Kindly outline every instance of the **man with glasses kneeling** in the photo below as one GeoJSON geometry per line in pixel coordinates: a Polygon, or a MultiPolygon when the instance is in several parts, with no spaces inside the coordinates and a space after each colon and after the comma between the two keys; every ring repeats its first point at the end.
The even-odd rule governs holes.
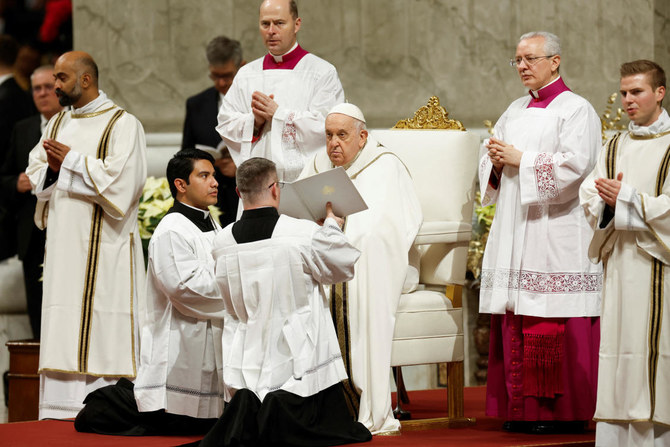
{"type": "Polygon", "coordinates": [[[559,74],[561,59],[559,37],[545,31],[521,35],[514,59],[510,60],[530,94],[514,101],[497,122],[493,136],[484,142],[479,172],[482,205],[497,204],[496,212],[483,260],[481,279],[480,312],[492,314],[487,391],[486,415],[507,419],[504,430],[538,433],[581,431],[594,415],[599,337],[600,296],[602,285],[601,266],[590,264],[587,253],[592,234],[579,203],[579,186],[594,166],[601,144],[599,117],[587,100],[570,91],[559,74]]]}

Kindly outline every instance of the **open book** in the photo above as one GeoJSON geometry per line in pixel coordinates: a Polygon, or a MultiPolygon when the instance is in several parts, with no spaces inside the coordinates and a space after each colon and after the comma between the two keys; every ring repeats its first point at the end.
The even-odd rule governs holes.
{"type": "Polygon", "coordinates": [[[226,149],[226,153],[228,151],[223,140],[217,145],[216,149],[215,147],[200,144],[196,144],[195,149],[203,150],[213,156],[214,159],[217,160],[223,157],[222,149],[226,149]]]}
{"type": "Polygon", "coordinates": [[[338,167],[291,183],[286,183],[281,191],[279,212],[288,216],[316,221],[325,218],[326,212],[325,208],[327,202],[331,202],[334,214],[340,218],[367,209],[367,205],[354,185],[342,167],[338,167]]]}

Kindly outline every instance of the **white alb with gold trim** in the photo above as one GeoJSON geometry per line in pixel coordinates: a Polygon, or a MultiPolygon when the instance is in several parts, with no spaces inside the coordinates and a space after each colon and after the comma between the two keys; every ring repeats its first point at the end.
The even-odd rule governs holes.
{"type": "Polygon", "coordinates": [[[36,217],[36,224],[47,229],[46,256],[44,266],[44,295],[39,370],[108,377],[135,377],[137,368],[139,310],[143,304],[144,265],[137,221],[138,203],[146,177],[146,148],[144,130],[136,118],[115,105],[100,91],[100,96],[79,110],[62,112],[51,119],[42,138],[51,137],[71,148],[64,161],[57,182],[43,188],[48,168],[46,154],[41,140],[31,152],[27,171],[39,202],[36,217]]]}
{"type": "MultiPolygon", "coordinates": [[[[657,196],[657,184],[664,157],[668,157],[666,164],[670,165],[670,134],[654,138],[636,138],[626,131],[619,138],[615,158],[614,175],[623,172],[622,186],[617,199],[614,217],[604,228],[600,229],[605,203],[598,195],[594,183],[595,178],[607,178],[607,144],[603,149],[595,169],[582,185],[580,195],[589,222],[596,231],[589,252],[594,261],[602,260],[605,266],[598,382],[597,405],[594,419],[608,422],[631,423],[646,421],[670,425],[670,329],[669,325],[670,303],[666,293],[670,288],[670,273],[667,268],[670,258],[670,184],[667,180],[667,169],[660,180],[661,194],[657,196]],[[656,258],[657,268],[652,268],[656,258]]],[[[668,120],[664,131],[670,130],[670,120],[668,120]]]]}

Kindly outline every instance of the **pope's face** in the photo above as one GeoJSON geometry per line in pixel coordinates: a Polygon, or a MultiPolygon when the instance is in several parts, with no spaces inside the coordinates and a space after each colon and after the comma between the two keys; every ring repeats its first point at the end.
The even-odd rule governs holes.
{"type": "Polygon", "coordinates": [[[546,85],[550,82],[560,63],[560,55],[546,55],[544,48],[545,38],[540,36],[534,37],[522,40],[519,44],[516,51],[515,58],[522,61],[516,67],[522,82],[524,86],[532,90],[537,90],[546,85]],[[551,57],[540,57],[542,56],[553,56],[551,57]]]}
{"type": "Polygon", "coordinates": [[[665,88],[661,86],[653,90],[647,73],[641,73],[621,78],[620,83],[620,90],[622,105],[630,120],[639,126],[648,126],[654,123],[658,118],[661,112],[660,102],[663,98],[665,94],[665,88]]]}
{"type": "Polygon", "coordinates": [[[301,22],[301,18],[293,18],[290,12],[288,0],[267,0],[261,4],[260,8],[259,29],[265,45],[269,52],[276,56],[282,55],[288,52],[296,42],[296,35],[300,28],[301,22]]]}
{"type": "Polygon", "coordinates": [[[333,113],[327,116],[325,123],[327,146],[327,153],[334,166],[342,166],[352,161],[360,150],[365,146],[368,134],[367,130],[359,130],[354,119],[346,115],[337,113],[333,113]]]}
{"type": "Polygon", "coordinates": [[[189,183],[184,185],[185,190],[181,201],[186,204],[201,209],[206,210],[208,206],[216,204],[218,192],[218,184],[214,176],[214,167],[210,161],[205,159],[202,159],[193,161],[193,169],[189,177],[189,183]]]}

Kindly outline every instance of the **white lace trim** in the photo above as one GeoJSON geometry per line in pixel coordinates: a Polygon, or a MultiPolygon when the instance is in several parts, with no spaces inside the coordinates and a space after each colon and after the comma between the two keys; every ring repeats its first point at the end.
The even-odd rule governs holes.
{"type": "Polygon", "coordinates": [[[554,176],[553,159],[552,155],[548,153],[539,153],[534,164],[538,193],[539,201],[546,201],[558,197],[559,192],[558,184],[554,176]]]}
{"type": "Polygon", "coordinates": [[[602,273],[585,273],[563,272],[549,273],[520,270],[482,270],[480,289],[508,289],[539,293],[572,293],[595,292],[601,291],[603,282],[602,273]]]}

